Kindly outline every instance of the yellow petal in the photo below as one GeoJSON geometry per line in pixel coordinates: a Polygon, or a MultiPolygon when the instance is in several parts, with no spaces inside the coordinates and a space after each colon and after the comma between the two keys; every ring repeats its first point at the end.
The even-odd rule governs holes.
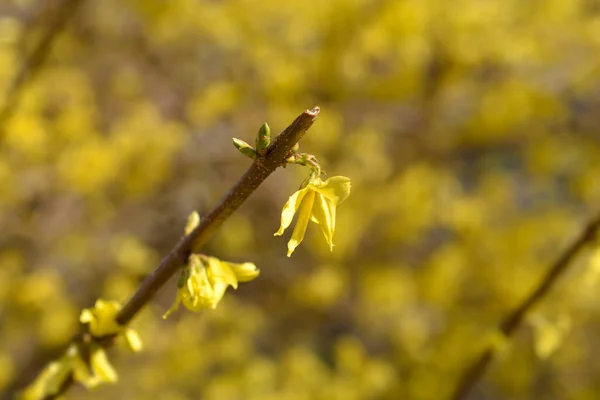
{"type": "Polygon", "coordinates": [[[121,308],[120,302],[114,301],[105,301],[99,298],[96,302],[94,307],[82,310],[80,317],[80,322],[89,324],[90,333],[95,337],[119,333],[123,327],[116,322],[116,316],[121,308]]]}
{"type": "Polygon", "coordinates": [[[259,276],[260,271],[254,263],[247,262],[242,264],[232,263],[226,263],[231,269],[239,282],[247,282],[252,280],[259,276]]]}
{"type": "Polygon", "coordinates": [[[80,315],[80,322],[86,324],[84,323],[89,323],[95,319],[94,315],[93,314],[90,309],[83,309],[80,315]]]}
{"type": "Polygon", "coordinates": [[[212,285],[209,278],[207,268],[201,267],[198,271],[189,278],[192,283],[194,294],[195,295],[201,298],[211,298],[213,295],[213,290],[212,285]]]}
{"type": "Polygon", "coordinates": [[[206,270],[203,266],[199,268],[191,268],[189,277],[184,288],[178,290],[178,295],[185,307],[192,311],[198,312],[204,309],[211,308],[213,296],[213,288],[208,278],[206,270]]]}
{"type": "Polygon", "coordinates": [[[316,194],[311,217],[311,220],[319,225],[331,250],[333,250],[333,238],[335,227],[335,209],[336,207],[331,201],[320,194],[316,194]]]}
{"type": "Polygon", "coordinates": [[[90,358],[90,363],[95,375],[102,381],[111,383],[118,381],[118,376],[116,372],[108,360],[106,353],[101,347],[99,347],[92,351],[90,358]]]}
{"type": "Polygon", "coordinates": [[[324,196],[337,206],[347,199],[351,190],[351,182],[349,178],[341,176],[336,176],[330,178],[323,182],[318,178],[314,179],[309,183],[308,188],[316,191],[324,196]]]}
{"type": "Polygon", "coordinates": [[[295,249],[303,240],[308,223],[311,217],[311,215],[315,197],[315,192],[311,190],[305,195],[303,200],[300,205],[298,212],[298,219],[291,238],[288,243],[288,252],[287,256],[290,257],[295,249]]]}
{"type": "Polygon", "coordinates": [[[98,378],[94,377],[92,372],[86,363],[84,362],[79,353],[79,351],[75,345],[71,345],[67,351],[67,355],[64,357],[68,358],[71,367],[73,372],[73,379],[76,381],[81,383],[87,387],[92,387],[97,386],[98,382],[98,378]]]}
{"type": "Polygon", "coordinates": [[[213,289],[213,296],[211,299],[211,309],[215,309],[223,297],[225,293],[227,288],[229,285],[223,281],[219,281],[214,284],[213,289]]]}
{"type": "Polygon", "coordinates": [[[59,361],[55,361],[48,364],[35,380],[23,391],[19,397],[20,400],[38,400],[57,393],[71,372],[71,367],[67,359],[63,356],[59,361]]]}
{"type": "Polygon", "coordinates": [[[124,334],[126,342],[131,351],[137,352],[141,351],[143,346],[142,343],[141,339],[137,331],[136,331],[132,329],[127,329],[124,334]]]}
{"type": "Polygon", "coordinates": [[[210,281],[213,285],[217,282],[222,282],[232,286],[237,289],[237,278],[235,274],[231,268],[227,263],[223,262],[215,257],[208,257],[208,269],[207,273],[210,281]]]}
{"type": "Polygon", "coordinates": [[[308,187],[296,192],[290,197],[284,206],[281,217],[281,224],[279,230],[273,235],[277,236],[281,236],[285,230],[289,227],[297,210],[306,194],[307,194],[309,190],[308,187]]]}

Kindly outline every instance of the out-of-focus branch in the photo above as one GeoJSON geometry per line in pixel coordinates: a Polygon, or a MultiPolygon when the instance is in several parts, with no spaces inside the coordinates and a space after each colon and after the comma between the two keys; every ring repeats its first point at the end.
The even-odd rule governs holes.
{"type": "MultiPolygon", "coordinates": [[[[600,212],[592,218],[591,218],[575,240],[569,245],[550,267],[548,271],[537,286],[533,290],[513,311],[500,322],[498,329],[500,333],[507,337],[511,337],[514,332],[520,327],[527,313],[554,286],[559,278],[567,269],[579,252],[595,239],[600,228],[600,212]]],[[[457,386],[450,399],[455,400],[462,400],[466,398],[470,392],[476,385],[485,372],[493,358],[494,354],[494,349],[490,347],[480,355],[466,368],[461,377],[457,386]]]]}
{"type": "MultiPolygon", "coordinates": [[[[159,265],[141,284],[117,316],[117,322],[122,325],[128,324],[142,308],[167,281],[174,274],[186,263],[190,254],[198,251],[214,232],[254,191],[268,176],[284,163],[286,157],[315,121],[320,111],[319,106],[305,111],[296,118],[270,145],[264,158],[256,160],[239,180],[208,214],[202,218],[201,223],[189,235],[182,237],[172,250],[165,256],[159,265]]],[[[105,347],[109,347],[113,341],[113,337],[93,339],[88,332],[82,331],[73,338],[71,343],[80,346],[87,346],[93,340],[105,347]]],[[[59,392],[52,395],[46,396],[45,400],[55,399],[63,395],[74,383],[73,377],[68,377],[64,382],[59,392]]]]}
{"type": "Polygon", "coordinates": [[[24,87],[33,79],[45,61],[57,36],[63,31],[69,21],[74,15],[79,6],[85,0],[63,0],[61,4],[56,7],[57,8],[40,39],[33,49],[30,54],[26,56],[13,80],[10,85],[5,95],[4,103],[0,109],[0,136],[1,138],[6,123],[13,114],[19,103],[20,96],[24,87]]]}

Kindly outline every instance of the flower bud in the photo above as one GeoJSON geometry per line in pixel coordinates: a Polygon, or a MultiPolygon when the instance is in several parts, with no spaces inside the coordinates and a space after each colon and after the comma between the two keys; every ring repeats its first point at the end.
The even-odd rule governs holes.
{"type": "Polygon", "coordinates": [[[187,235],[191,233],[200,223],[200,217],[197,211],[193,211],[188,217],[186,224],[185,231],[184,231],[186,236],[187,235]]]}
{"type": "Polygon", "coordinates": [[[261,158],[266,154],[267,149],[270,144],[270,128],[266,122],[260,128],[257,135],[256,142],[256,151],[261,158]]]}
{"type": "Polygon", "coordinates": [[[250,158],[254,160],[257,158],[257,153],[255,149],[247,143],[245,141],[235,138],[233,138],[233,143],[236,148],[245,156],[250,158]]]}

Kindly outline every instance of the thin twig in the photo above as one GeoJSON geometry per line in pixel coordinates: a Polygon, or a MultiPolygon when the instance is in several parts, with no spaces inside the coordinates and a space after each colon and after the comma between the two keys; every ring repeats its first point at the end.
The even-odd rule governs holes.
{"type": "Polygon", "coordinates": [[[6,93],[4,103],[0,109],[0,136],[5,128],[5,124],[10,118],[18,106],[20,96],[25,86],[33,79],[44,63],[49,54],[56,37],[63,31],[70,19],[74,16],[76,11],[83,0],[64,0],[59,6],[53,17],[39,41],[29,55],[24,60],[9,87],[6,93]]]}
{"type": "MultiPolygon", "coordinates": [[[[507,316],[500,323],[498,329],[504,336],[509,337],[519,328],[529,310],[544,297],[547,292],[554,286],[559,278],[567,269],[579,252],[596,238],[597,233],[600,228],[600,213],[590,219],[577,238],[571,243],[551,266],[546,274],[540,282],[528,296],[507,316]]],[[[470,391],[474,388],[489,366],[494,356],[494,349],[490,347],[486,350],[468,366],[462,375],[457,386],[450,399],[455,400],[461,400],[466,398],[470,391]]]]}
{"type": "MultiPolygon", "coordinates": [[[[189,235],[182,237],[172,250],[165,256],[159,265],[141,284],[117,316],[117,322],[122,325],[128,324],[142,308],[152,299],[155,294],[187,261],[190,254],[198,251],[219,226],[247,199],[268,176],[284,163],[286,157],[315,121],[320,111],[319,106],[305,111],[296,118],[270,145],[264,158],[255,161],[238,181],[209,213],[202,218],[200,225],[193,230],[189,235]]],[[[74,383],[73,377],[68,377],[60,389],[59,393],[47,395],[44,400],[51,400],[62,396],[74,383]]],[[[71,343],[81,346],[87,345],[90,339],[88,333],[82,331],[73,338],[71,343]]],[[[109,347],[113,342],[112,338],[100,338],[100,344],[104,347],[109,347]]]]}

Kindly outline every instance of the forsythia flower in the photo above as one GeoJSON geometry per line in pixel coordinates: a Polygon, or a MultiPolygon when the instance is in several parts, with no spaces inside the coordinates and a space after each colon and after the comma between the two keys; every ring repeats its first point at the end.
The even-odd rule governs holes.
{"type": "Polygon", "coordinates": [[[89,366],[84,362],[75,346],[71,346],[67,352],[71,362],[73,370],[73,378],[88,388],[92,388],[104,383],[115,383],[118,379],[118,375],[108,360],[105,350],[100,345],[92,345],[90,351],[90,357],[89,366]]]}
{"type": "MultiPolygon", "coordinates": [[[[81,354],[78,345],[72,344],[60,359],[49,364],[40,374],[33,383],[26,388],[19,397],[23,400],[37,400],[58,394],[61,388],[69,377],[89,388],[95,387],[102,383],[109,383],[116,382],[118,377],[116,372],[108,360],[104,348],[93,340],[87,343],[86,352],[89,357],[89,362],[85,361],[81,354]]],[[[138,352],[142,346],[141,341],[136,331],[116,323],[116,317],[122,306],[117,301],[106,301],[98,299],[93,308],[84,309],[80,316],[80,323],[87,324],[91,335],[96,338],[109,335],[123,335],[130,349],[138,352]]]]}
{"type": "Polygon", "coordinates": [[[281,217],[281,225],[275,235],[280,236],[290,225],[296,212],[298,213],[298,219],[291,238],[288,243],[288,256],[289,258],[297,246],[302,242],[309,220],[319,225],[331,250],[333,250],[333,237],[335,228],[336,212],[336,207],[344,201],[350,195],[351,183],[349,178],[341,176],[337,176],[328,179],[324,182],[318,177],[311,178],[306,186],[292,195],[284,206],[281,217]]]}
{"type": "Polygon", "coordinates": [[[136,331],[121,325],[116,322],[116,317],[121,308],[120,303],[115,301],[106,301],[98,299],[93,308],[84,309],[80,316],[80,323],[89,324],[89,330],[92,336],[99,337],[108,335],[119,334],[123,335],[129,348],[133,351],[137,352],[141,350],[142,346],[140,337],[136,331]]]}
{"type": "Polygon", "coordinates": [[[63,384],[68,378],[72,371],[71,365],[63,357],[58,361],[50,362],[32,383],[20,394],[19,399],[22,400],[39,400],[51,395],[57,394],[63,384]]]}
{"type": "Polygon", "coordinates": [[[89,367],[83,359],[76,345],[71,345],[60,359],[49,364],[40,374],[35,381],[24,390],[20,396],[20,400],[40,400],[57,394],[67,379],[72,376],[75,381],[80,382],[88,388],[93,388],[104,382],[113,383],[117,381],[117,376],[116,372],[108,361],[104,349],[98,345],[92,345],[90,352],[90,358],[89,367]]]}
{"type": "Polygon", "coordinates": [[[204,309],[215,309],[217,305],[222,298],[228,286],[237,289],[238,282],[245,282],[255,279],[259,274],[258,268],[252,263],[244,263],[240,264],[224,262],[214,257],[209,257],[192,254],[190,257],[188,266],[183,269],[178,285],[178,292],[176,300],[173,306],[164,314],[163,319],[178,309],[180,303],[192,311],[200,311],[204,309]]]}

